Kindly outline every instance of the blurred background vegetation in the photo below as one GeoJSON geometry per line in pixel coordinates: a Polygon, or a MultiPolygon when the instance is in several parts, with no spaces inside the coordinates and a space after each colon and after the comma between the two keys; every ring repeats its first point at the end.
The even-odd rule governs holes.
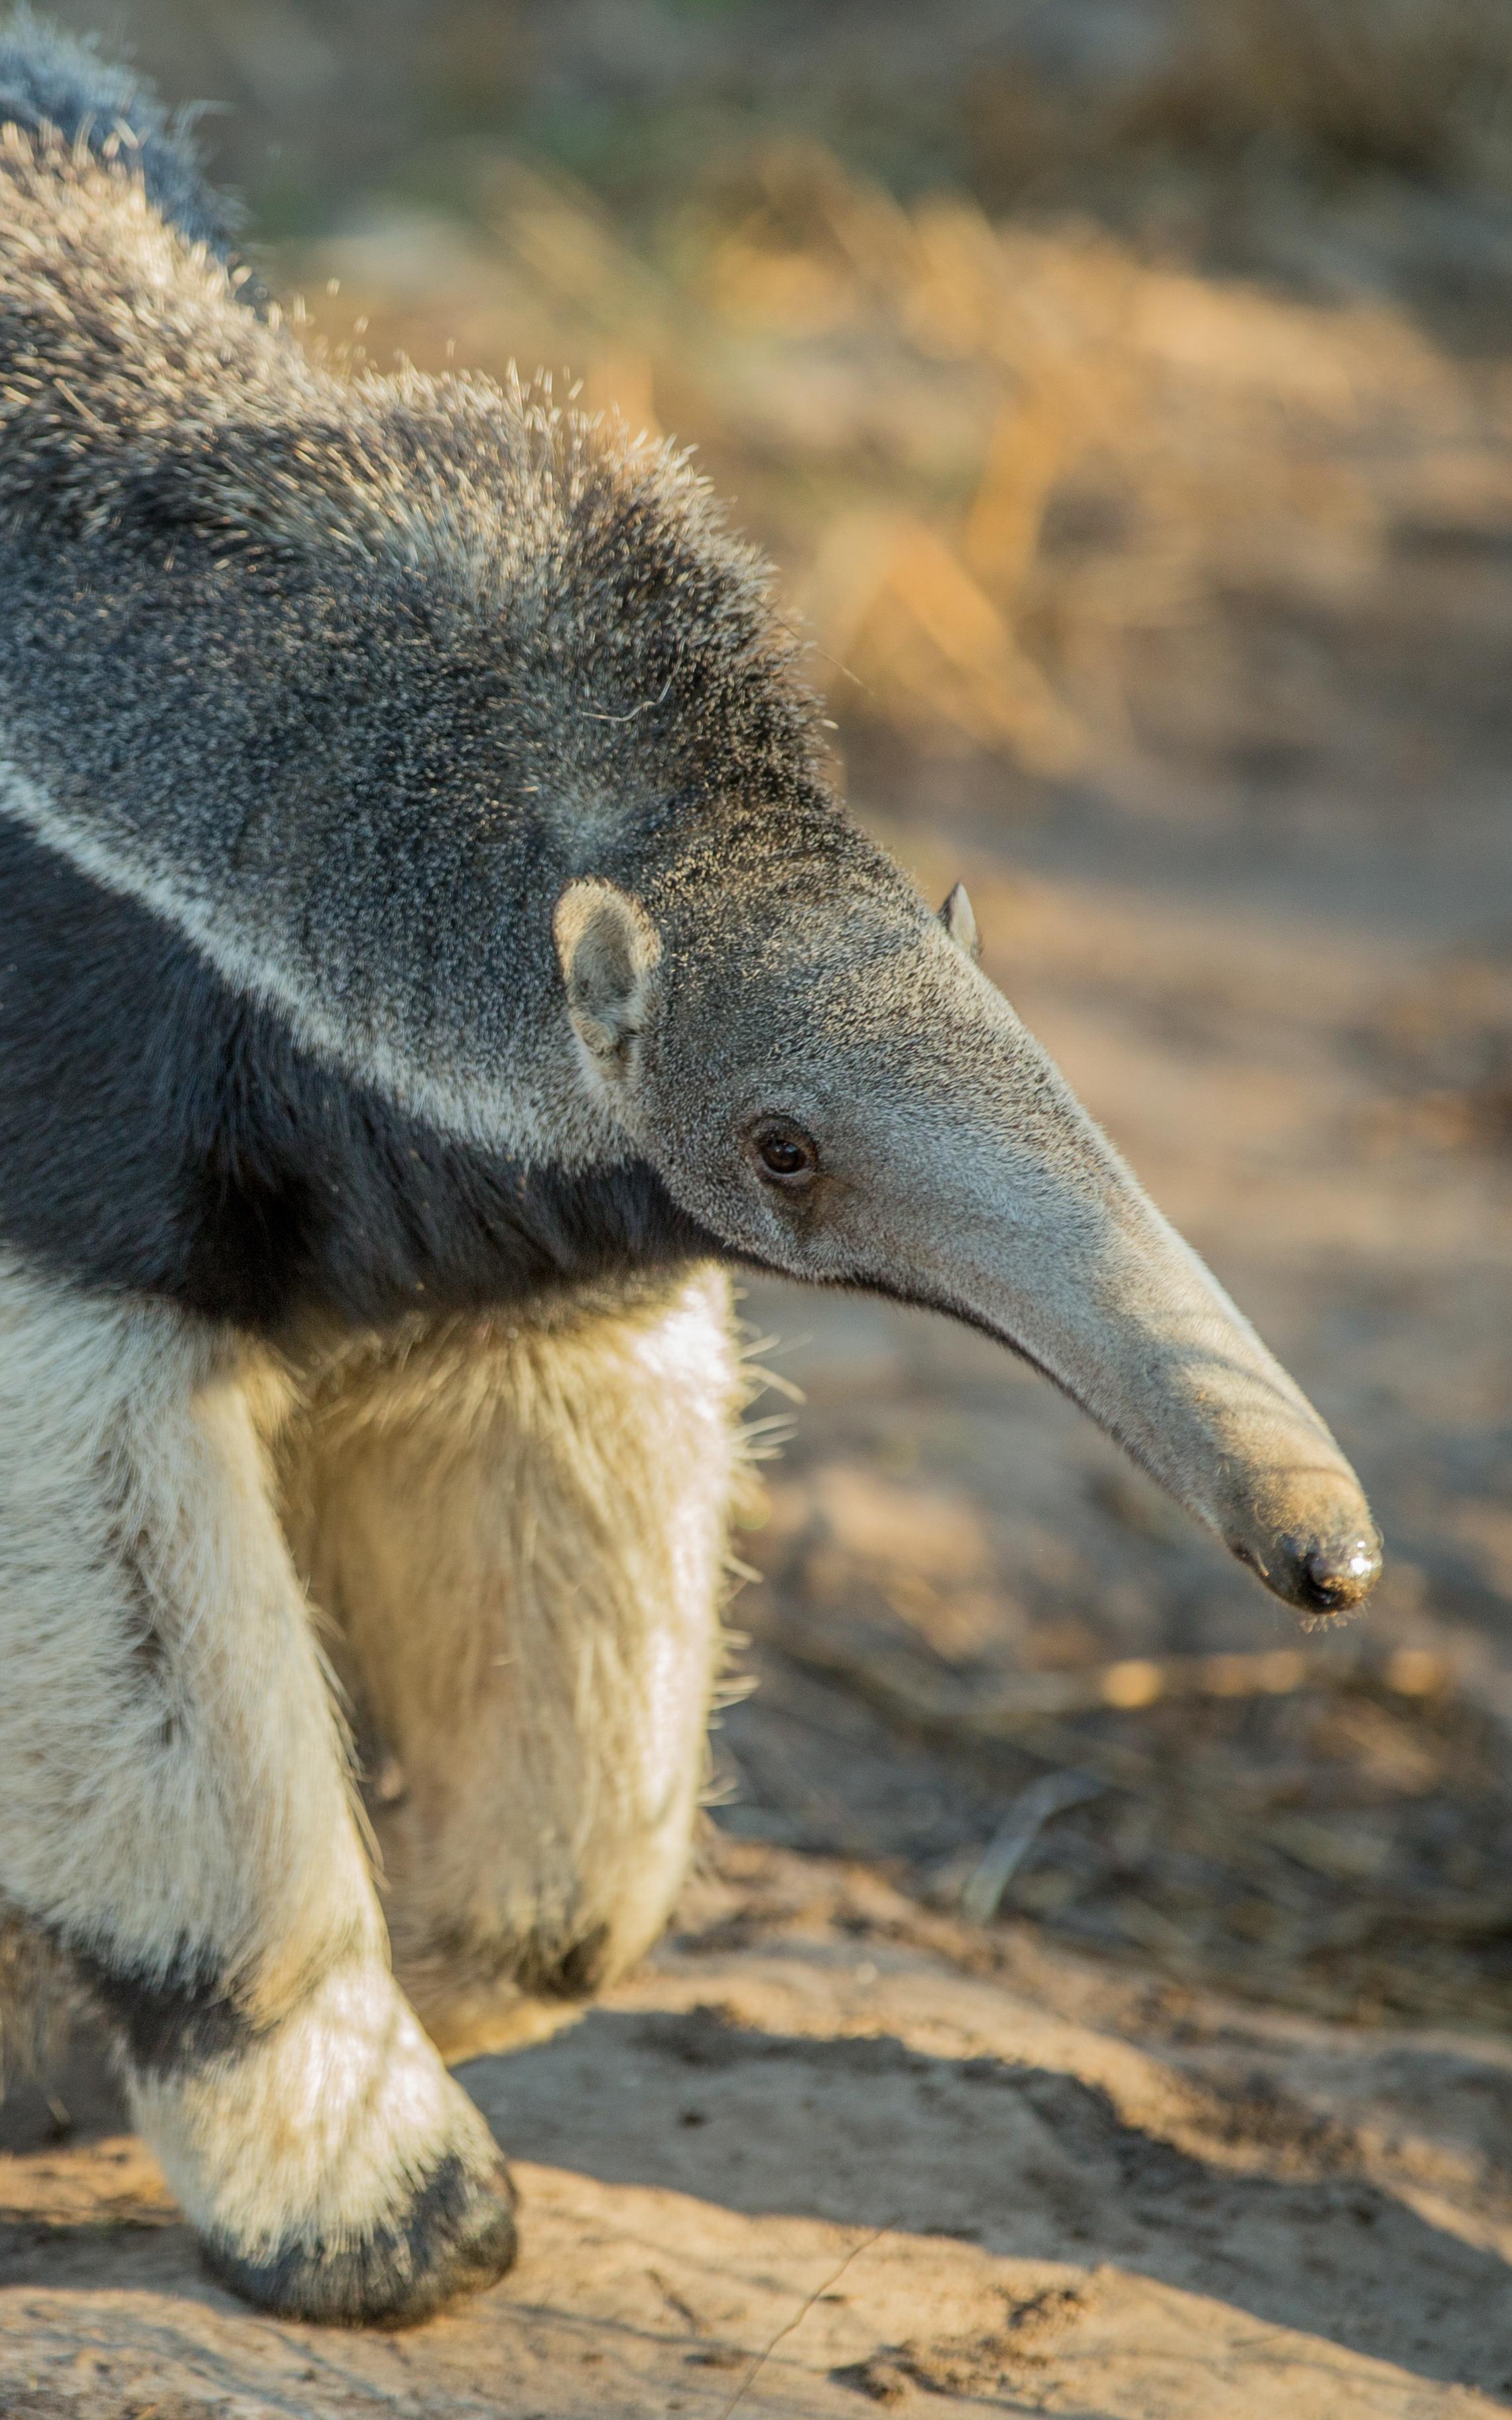
{"type": "Polygon", "coordinates": [[[764,1684],[719,1735],[726,1837],[885,1860],[921,1902],[967,1911],[991,1952],[995,1907],[1165,1970],[1353,2014],[1512,2012],[1512,0],[57,0],[56,15],[130,49],[171,97],[209,96],[206,153],[247,201],[250,241],[309,343],[339,360],[548,373],[557,392],[691,442],[740,522],[774,552],[834,717],[855,805],[938,893],[966,873],[995,971],[1145,1175],[1338,1424],[1383,1516],[1392,1563],[1366,1631],[1303,1642],[1055,1397],[978,1340],[882,1307],[754,1292],[749,1316],[790,1338],[773,1366],[807,1391],[737,1608],[764,1684]],[[1028,1798],[1044,1769],[1087,1782],[1028,1798]]]}
{"type": "MultiPolygon", "coordinates": [[[[1491,0],[135,0],[109,23],[171,93],[212,96],[204,142],[327,341],[423,365],[568,369],[589,398],[691,441],[783,566],[822,650],[841,722],[995,752],[1033,774],[1066,774],[1110,747],[1226,760],[1263,781],[1332,746],[1339,679],[1305,636],[1367,609],[1389,622],[1391,565],[1400,551],[1512,538],[1511,387],[1500,356],[1512,288],[1512,4],[1491,0]]],[[[1378,633],[1378,747],[1404,746],[1391,634],[1378,633]]],[[[74,0],[57,13],[84,27],[100,15],[74,0]]]]}

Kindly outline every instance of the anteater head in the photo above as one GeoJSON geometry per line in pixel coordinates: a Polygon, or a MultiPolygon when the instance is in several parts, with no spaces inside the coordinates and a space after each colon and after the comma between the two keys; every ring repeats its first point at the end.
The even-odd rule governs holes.
{"type": "Polygon", "coordinates": [[[959,887],[935,917],[899,872],[857,834],[816,827],[806,846],[801,814],[780,827],[728,820],[718,854],[695,852],[641,897],[598,877],[571,882],[557,900],[553,927],[579,1071],[678,1202],[740,1259],[810,1281],[870,1289],[949,1313],[984,1330],[1041,1368],[1285,1601],[1310,1611],[1337,1612],[1363,1602],[1381,1570],[1380,1545],[1361,1487],[1325,1425],[1189,1248],[1167,1224],[978,962],[975,919],[959,887]]]}

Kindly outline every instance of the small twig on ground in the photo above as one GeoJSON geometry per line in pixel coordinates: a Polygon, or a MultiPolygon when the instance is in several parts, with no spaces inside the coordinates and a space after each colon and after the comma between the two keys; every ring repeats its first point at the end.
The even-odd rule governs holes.
{"type": "Polygon", "coordinates": [[[1043,1825],[1057,1814],[1102,1795],[1110,1786],[1104,1778],[1073,1769],[1052,1772],[1030,1784],[1018,1795],[961,1891],[960,1909],[967,1920],[985,1925],[995,1916],[1006,1889],[1043,1825]]]}
{"type": "Polygon", "coordinates": [[[717,2416],[717,2420],[729,2420],[767,2361],[779,2345],[795,2331],[818,2302],[832,2291],[856,2260],[898,2222],[894,2215],[851,2248],[833,2273],[813,2289],[792,2319],[778,2331],[756,2357],[717,2416]]]}

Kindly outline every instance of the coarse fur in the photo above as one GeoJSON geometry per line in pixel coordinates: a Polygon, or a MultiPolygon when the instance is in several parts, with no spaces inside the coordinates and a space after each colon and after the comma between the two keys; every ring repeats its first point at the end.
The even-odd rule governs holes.
{"type": "Polygon", "coordinates": [[[709,1699],[717,1674],[725,1506],[737,1472],[735,1409],[746,1389],[733,1351],[727,1281],[707,1266],[634,1297],[625,1285],[577,1295],[556,1320],[464,1319],[356,1343],[311,1374],[281,1439],[285,1523],[316,1599],[338,1625],[332,1651],[349,1699],[379,1853],[397,1975],[447,2057],[534,2036],[642,1951],[660,1931],[686,1867],[702,1770],[709,1699]]]}
{"type": "Polygon", "coordinates": [[[260,1429],[276,1419],[284,1385],[263,1358],[167,1304],[85,1296],[7,1261],[0,1267],[0,1636],[9,1673],[0,1710],[0,1869],[8,1898],[71,1952],[116,2033],[132,2108],[219,2271],[315,2317],[420,2316],[459,2279],[493,2274],[513,2245],[508,2188],[486,2126],[444,2069],[394,1983],[333,1706],[272,1495],[260,1429]]]}
{"type": "Polygon", "coordinates": [[[834,814],[817,779],[819,723],[757,558],[728,535],[703,486],[676,455],[476,379],[335,379],[238,300],[234,271],[162,217],[135,170],[162,136],[114,156],[10,124],[0,132],[7,226],[0,276],[0,510],[9,534],[0,582],[0,801],[97,879],[150,905],[246,995],[277,1003],[296,1036],[328,1061],[459,1133],[571,1163],[611,1155],[624,1140],[579,1083],[555,1007],[549,922],[521,912],[582,871],[645,879],[649,854],[672,873],[758,790],[757,844],[770,853],[772,811],[826,854],[897,878],[834,814]]]}
{"type": "Polygon", "coordinates": [[[938,920],[833,798],[816,707],[760,564],[678,455],[484,380],[337,375],[305,356],[233,251],[233,217],[202,182],[190,138],[129,75],[23,14],[0,30],[0,1897],[32,1936],[65,1954],[112,2028],[134,2110],[220,2274],[266,2307],[319,2319],[404,2321],[501,2273],[515,2244],[508,2177],[442,2057],[528,2038],[636,1957],[663,1922],[687,1856],[716,1668],[723,1528],[739,1460],[728,1268],[744,1264],[901,1296],[977,1324],[1048,1372],[1284,1597],[1327,1610],[1360,1601],[1380,1562],[1359,1486],[1322,1422],[1144,1194],[977,965],[976,923],[958,891],[938,920]]]}

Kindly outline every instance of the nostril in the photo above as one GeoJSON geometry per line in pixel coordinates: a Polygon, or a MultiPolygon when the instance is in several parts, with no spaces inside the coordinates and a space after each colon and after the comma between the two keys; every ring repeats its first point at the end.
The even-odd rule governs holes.
{"type": "Polygon", "coordinates": [[[1302,1559],[1299,1597],[1307,1606],[1319,1611],[1341,1611],[1363,1603],[1380,1576],[1382,1560],[1380,1541],[1372,1536],[1359,1535],[1339,1546],[1315,1547],[1302,1559]]]}

